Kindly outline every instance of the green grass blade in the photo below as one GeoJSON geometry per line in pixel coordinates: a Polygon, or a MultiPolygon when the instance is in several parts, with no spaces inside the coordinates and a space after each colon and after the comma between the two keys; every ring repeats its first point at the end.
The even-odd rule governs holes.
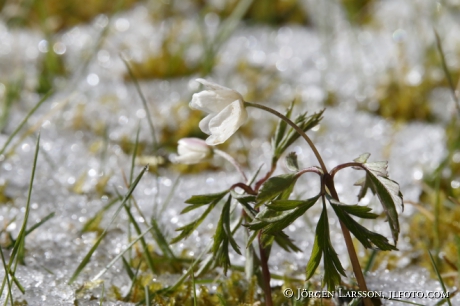
{"type": "Polygon", "coordinates": [[[135,77],[129,64],[123,57],[124,56],[120,56],[120,57],[125,65],[130,77],[131,78],[140,97],[143,104],[144,110],[145,110],[150,130],[152,136],[153,146],[155,150],[158,149],[158,142],[156,136],[155,129],[151,118],[151,114],[148,107],[147,101],[139,85],[137,78],[135,77]]]}
{"type": "MultiPolygon", "coordinates": [[[[30,212],[30,205],[33,185],[38,157],[39,150],[40,146],[40,135],[38,135],[34,157],[31,176],[29,184],[28,196],[26,204],[23,223],[20,230],[13,248],[8,265],[7,269],[5,273],[9,272],[12,276],[15,283],[23,294],[26,292],[14,275],[16,270],[17,263],[20,262],[22,263],[24,260],[25,240],[27,224],[30,212]],[[13,270],[11,272],[11,266],[15,263],[13,270]]],[[[3,283],[2,285],[2,291],[3,289],[3,283]]]]}
{"type": "MultiPolygon", "coordinates": [[[[140,267],[142,263],[140,260],[136,269],[136,272],[132,274],[133,276],[131,279],[131,285],[126,295],[123,299],[123,301],[128,302],[129,302],[130,297],[133,289],[136,284],[137,277],[139,273],[140,267]]],[[[127,268],[132,272],[127,261],[122,256],[123,263],[125,267],[126,268],[127,268]]]]}
{"type": "Polygon", "coordinates": [[[139,140],[140,126],[139,124],[136,135],[135,144],[133,150],[133,152],[131,162],[131,167],[130,171],[129,184],[131,184],[133,179],[134,172],[135,166],[135,161],[137,153],[139,140]]]}
{"type": "MultiPolygon", "coordinates": [[[[100,271],[97,275],[92,278],[93,283],[94,282],[107,272],[115,263],[121,257],[137,242],[147,233],[149,232],[152,227],[151,227],[148,229],[131,242],[124,250],[113,259],[110,263],[106,265],[104,269],[100,271]]],[[[132,275],[128,275],[131,277],[132,277],[132,275]]]]}
{"type": "Polygon", "coordinates": [[[104,237],[107,232],[108,228],[112,225],[122,208],[123,208],[133,192],[140,180],[143,175],[148,168],[147,164],[142,170],[133,183],[124,197],[122,202],[117,209],[108,225],[104,231],[84,258],[75,271],[68,282],[69,285],[73,283],[86,265],[87,265],[92,255],[104,237]]]}
{"type": "Polygon", "coordinates": [[[54,217],[55,216],[55,212],[52,212],[42,219],[41,220],[26,231],[25,236],[29,235],[32,232],[46,222],[50,219],[54,217]]]}
{"type": "Polygon", "coordinates": [[[146,306],[151,306],[151,300],[149,288],[147,285],[144,287],[145,293],[146,306]]]}
{"type": "MultiPolygon", "coordinates": [[[[9,277],[8,269],[9,270],[5,261],[4,255],[1,246],[0,248],[0,253],[2,260],[3,265],[5,273],[5,277],[3,282],[5,282],[5,280],[8,287],[8,291],[7,295],[8,295],[10,299],[11,305],[14,305],[12,291],[11,285],[12,287],[9,277]]],[[[0,298],[3,294],[3,287],[2,285],[2,289],[0,292],[0,298]]],[[[8,298],[8,296],[5,300],[5,304],[7,302],[8,298]]]]}
{"type": "Polygon", "coordinates": [[[89,231],[89,229],[93,227],[93,223],[94,224],[99,221],[103,214],[105,212],[111,208],[117,202],[122,200],[122,197],[118,197],[114,198],[110,201],[101,209],[89,220],[87,221],[80,232],[83,233],[89,231]]]}
{"type": "Polygon", "coordinates": [[[155,240],[158,244],[163,253],[163,255],[171,259],[175,259],[176,257],[169,244],[166,238],[161,231],[156,220],[157,219],[151,218],[152,231],[153,231],[152,235],[153,235],[155,240]]]}
{"type": "Polygon", "coordinates": [[[193,299],[194,297],[193,304],[195,306],[197,306],[197,301],[196,288],[196,284],[195,279],[193,271],[191,274],[193,290],[193,299]]]}
{"type": "Polygon", "coordinates": [[[364,274],[367,274],[372,268],[376,260],[377,254],[378,254],[378,250],[373,249],[372,248],[371,253],[364,269],[364,274]]]}
{"type": "Polygon", "coordinates": [[[129,264],[123,256],[121,257],[123,265],[123,266],[125,269],[128,275],[133,282],[135,275],[131,269],[131,266],[130,268],[129,264]]]}
{"type": "MultiPolygon", "coordinates": [[[[438,269],[434,259],[430,251],[428,251],[430,258],[431,261],[434,269],[439,281],[444,292],[444,293],[448,292],[446,288],[443,280],[438,269]]],[[[447,302],[449,306],[452,306],[450,299],[447,299],[447,302]]]]}
{"type": "Polygon", "coordinates": [[[178,187],[180,180],[180,174],[175,180],[172,186],[170,191],[167,196],[159,211],[160,216],[165,210],[168,206],[172,198],[175,193],[177,187],[178,187]]]}
{"type": "MultiPolygon", "coordinates": [[[[144,250],[144,255],[148,265],[151,271],[155,274],[156,270],[154,266],[154,262],[152,257],[148,248],[148,245],[142,235],[140,238],[140,242],[144,250]]],[[[138,235],[141,235],[141,231],[140,227],[136,221],[129,208],[128,205],[124,205],[125,210],[128,216],[130,221],[133,225],[138,235]]],[[[151,229],[150,227],[149,230],[151,229]]]]}
{"type": "Polygon", "coordinates": [[[103,304],[104,297],[105,291],[105,287],[103,282],[102,285],[102,289],[101,296],[99,301],[99,305],[102,306],[103,304]]]}
{"type": "Polygon", "coordinates": [[[447,65],[445,58],[445,54],[444,53],[439,35],[435,29],[434,28],[434,32],[436,40],[436,45],[439,52],[441,58],[442,66],[443,70],[448,81],[451,94],[458,112],[459,112],[460,115],[460,102],[458,97],[456,93],[456,88],[452,79],[452,77],[447,65]]]}
{"type": "Polygon", "coordinates": [[[0,151],[0,155],[2,155],[3,154],[10,143],[16,135],[27,122],[28,120],[44,102],[50,97],[53,92],[51,91],[50,91],[42,97],[39,101],[28,113],[17,127],[11,134],[8,138],[3,147],[0,151]]]}
{"type": "Polygon", "coordinates": [[[457,249],[457,272],[459,273],[457,279],[459,279],[460,281],[460,237],[456,235],[455,236],[455,242],[457,249]]]}

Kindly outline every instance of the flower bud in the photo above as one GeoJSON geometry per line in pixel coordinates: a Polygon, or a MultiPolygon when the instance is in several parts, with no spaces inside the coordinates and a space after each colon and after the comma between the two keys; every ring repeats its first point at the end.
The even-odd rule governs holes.
{"type": "Polygon", "coordinates": [[[212,153],[211,149],[204,140],[197,138],[183,138],[178,141],[178,156],[173,160],[178,163],[189,164],[193,164],[201,162],[210,157],[212,153]]]}

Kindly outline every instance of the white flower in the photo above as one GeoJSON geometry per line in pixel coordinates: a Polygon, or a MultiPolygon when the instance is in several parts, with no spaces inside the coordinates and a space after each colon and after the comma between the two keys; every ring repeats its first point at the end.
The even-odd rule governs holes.
{"type": "Polygon", "coordinates": [[[194,94],[190,103],[190,108],[201,110],[210,114],[200,121],[199,126],[202,131],[211,136],[206,139],[207,145],[216,145],[224,142],[237,131],[240,126],[246,122],[248,116],[244,104],[243,96],[236,91],[208,81],[203,79],[196,79],[207,88],[204,91],[194,94]]]}
{"type": "Polygon", "coordinates": [[[178,141],[178,156],[174,160],[175,162],[187,164],[193,164],[198,163],[206,159],[211,156],[212,152],[210,147],[206,143],[204,140],[197,138],[183,138],[178,141]]]}

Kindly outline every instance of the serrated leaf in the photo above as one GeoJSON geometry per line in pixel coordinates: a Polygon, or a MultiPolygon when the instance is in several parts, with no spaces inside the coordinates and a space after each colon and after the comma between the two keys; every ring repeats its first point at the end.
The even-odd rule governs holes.
{"type": "Polygon", "coordinates": [[[224,268],[224,273],[226,273],[228,268],[230,265],[229,249],[228,245],[229,243],[236,252],[241,255],[239,248],[234,239],[230,227],[230,208],[232,196],[229,196],[226,202],[223,207],[220,219],[219,220],[214,237],[214,242],[212,247],[212,251],[215,257],[217,258],[216,263],[224,268]]]}
{"type": "Polygon", "coordinates": [[[317,202],[319,196],[306,200],[304,203],[293,210],[284,212],[280,215],[275,217],[262,219],[261,221],[269,223],[263,230],[264,233],[269,234],[274,234],[282,230],[291,224],[302,215],[317,202]]]}
{"type": "MultiPolygon", "coordinates": [[[[284,120],[279,120],[275,133],[275,135],[273,139],[273,147],[275,151],[276,149],[283,138],[285,134],[286,130],[287,124],[284,120]]],[[[294,100],[293,100],[287,110],[285,116],[288,118],[292,117],[291,116],[294,104],[294,100]]]]}
{"type": "Polygon", "coordinates": [[[297,154],[294,152],[290,152],[286,157],[286,165],[289,170],[295,172],[299,171],[299,167],[297,158],[297,154]]]}
{"type": "Polygon", "coordinates": [[[388,162],[386,161],[377,161],[379,162],[375,162],[367,163],[363,164],[364,167],[375,175],[377,176],[388,177],[388,170],[387,172],[388,162]]]}
{"type": "Polygon", "coordinates": [[[249,238],[247,243],[246,245],[247,249],[253,242],[258,235],[259,235],[260,231],[261,230],[254,230],[249,238]]]}
{"type": "Polygon", "coordinates": [[[224,225],[223,223],[225,233],[227,238],[235,252],[241,255],[241,253],[239,249],[239,247],[233,237],[230,227],[230,214],[231,196],[229,196],[228,200],[224,206],[223,210],[222,211],[222,216],[224,220],[224,225]]]}
{"type": "Polygon", "coordinates": [[[297,178],[296,174],[282,174],[284,175],[275,176],[268,179],[263,185],[256,198],[258,204],[260,205],[267,202],[271,201],[282,193],[286,191],[292,190],[293,186],[296,182],[297,178]]]}
{"type": "Polygon", "coordinates": [[[188,237],[203,221],[212,210],[218,202],[219,201],[213,201],[207,208],[199,218],[186,225],[175,230],[178,231],[182,231],[179,235],[172,239],[170,243],[173,244],[183,239],[188,237]]]}
{"type": "MultiPolygon", "coordinates": [[[[314,127],[322,120],[322,115],[324,110],[321,111],[310,116],[307,116],[307,113],[304,113],[298,116],[294,121],[301,129],[305,132],[314,127]]],[[[274,157],[278,157],[293,143],[297,140],[300,136],[294,129],[290,128],[275,150],[274,157]]]]}
{"type": "Polygon", "coordinates": [[[216,201],[218,201],[224,197],[229,191],[230,190],[225,190],[225,191],[218,193],[211,194],[197,195],[192,196],[192,197],[185,201],[186,204],[201,205],[209,204],[210,203],[216,201]]]}
{"type": "Polygon", "coordinates": [[[337,254],[331,244],[329,233],[329,226],[327,216],[327,212],[324,201],[323,204],[323,209],[316,228],[315,240],[311,256],[306,268],[306,272],[307,280],[311,278],[316,270],[322,258],[323,258],[325,271],[322,285],[327,284],[328,290],[333,291],[340,282],[340,274],[346,277],[345,271],[341,264],[337,254]]]}
{"type": "Polygon", "coordinates": [[[361,154],[358,158],[354,159],[355,162],[360,163],[366,163],[371,154],[369,153],[363,153],[365,154],[361,154]]]}
{"type": "Polygon", "coordinates": [[[281,231],[282,232],[277,233],[274,237],[275,242],[282,248],[286,251],[289,252],[293,251],[296,252],[301,252],[301,249],[297,247],[289,237],[285,233],[281,231]]]}
{"type": "Polygon", "coordinates": [[[398,184],[394,181],[388,178],[388,173],[386,169],[388,163],[384,162],[379,162],[377,163],[367,163],[362,165],[366,171],[370,186],[373,191],[378,197],[386,213],[395,245],[396,245],[400,229],[399,225],[398,214],[396,209],[396,205],[401,205],[403,208],[403,197],[398,184]]]}
{"type": "Polygon", "coordinates": [[[265,205],[267,206],[266,207],[272,210],[279,211],[284,211],[294,209],[299,206],[306,202],[302,200],[275,200],[270,203],[265,205]]]}
{"type": "Polygon", "coordinates": [[[357,197],[359,202],[365,196],[367,192],[370,187],[370,183],[368,177],[368,175],[366,175],[361,179],[354,183],[355,186],[359,186],[361,187],[357,197]]]}
{"type": "Polygon", "coordinates": [[[331,206],[332,206],[337,216],[361,243],[365,248],[373,248],[373,244],[379,249],[384,251],[393,250],[397,250],[395,246],[390,244],[387,238],[377,233],[370,231],[363,226],[356,222],[345,210],[346,205],[338,205],[331,202],[331,206]]]}
{"type": "Polygon", "coordinates": [[[332,198],[328,198],[329,202],[336,205],[340,206],[346,213],[356,216],[360,218],[369,219],[374,219],[378,217],[380,215],[373,213],[371,213],[371,208],[367,206],[353,205],[348,205],[337,201],[332,198]]]}
{"type": "Polygon", "coordinates": [[[251,204],[256,202],[256,196],[254,195],[243,194],[239,194],[232,190],[231,193],[232,197],[242,204],[251,204]]]}

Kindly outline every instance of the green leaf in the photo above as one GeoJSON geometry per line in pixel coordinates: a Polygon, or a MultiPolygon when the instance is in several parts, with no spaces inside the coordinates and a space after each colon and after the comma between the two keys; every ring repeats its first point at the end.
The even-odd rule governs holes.
{"type": "Polygon", "coordinates": [[[371,182],[370,181],[368,178],[368,175],[366,175],[366,176],[354,183],[355,186],[360,186],[361,188],[358,194],[358,201],[360,201],[365,196],[367,192],[370,187],[371,182]]]}
{"type": "Polygon", "coordinates": [[[396,209],[396,205],[403,207],[403,196],[400,191],[398,183],[388,178],[387,166],[387,162],[378,162],[376,163],[367,163],[363,165],[368,175],[369,184],[374,193],[377,195],[385,211],[387,216],[395,245],[396,245],[400,229],[399,225],[398,214],[396,209]]]}
{"type": "MultiPolygon", "coordinates": [[[[294,121],[301,129],[305,132],[314,127],[323,119],[322,115],[324,110],[321,111],[310,116],[307,116],[307,112],[304,113],[298,116],[294,121]]],[[[292,128],[290,128],[281,142],[276,149],[274,155],[279,157],[289,146],[297,140],[301,136],[292,128]]]]}
{"type": "Polygon", "coordinates": [[[373,244],[380,250],[386,251],[391,250],[397,250],[397,248],[389,243],[387,238],[377,233],[370,231],[363,226],[358,223],[349,215],[345,209],[346,205],[338,205],[333,203],[333,201],[330,201],[331,205],[333,208],[337,216],[361,243],[365,248],[373,248],[373,244]]]}
{"type": "Polygon", "coordinates": [[[301,252],[301,249],[297,247],[289,237],[285,233],[281,231],[282,232],[277,233],[274,237],[275,242],[282,248],[286,251],[289,252],[293,251],[296,252],[301,252]]]}
{"type": "Polygon", "coordinates": [[[199,218],[188,224],[177,229],[175,230],[177,231],[181,231],[181,233],[177,236],[171,240],[171,244],[177,243],[179,241],[183,239],[188,237],[203,221],[212,210],[219,201],[217,200],[218,201],[213,201],[199,218]]]}
{"type": "Polygon", "coordinates": [[[366,163],[369,157],[370,157],[370,153],[363,153],[365,154],[361,154],[358,158],[354,159],[355,162],[360,163],[366,163]]]}
{"type": "Polygon", "coordinates": [[[323,287],[326,283],[328,290],[333,291],[340,282],[340,274],[346,276],[337,254],[332,246],[330,239],[326,207],[323,198],[323,209],[316,228],[315,240],[311,256],[306,268],[306,272],[307,280],[311,278],[319,265],[322,257],[323,259],[325,272],[323,280],[323,287]]]}
{"type": "MultiPolygon", "coordinates": [[[[262,230],[262,233],[268,235],[274,235],[283,234],[282,230],[291,224],[297,219],[301,216],[311,207],[317,202],[319,195],[315,197],[307,200],[301,201],[290,201],[288,200],[276,201],[276,203],[287,203],[290,205],[295,202],[295,206],[293,205],[290,207],[295,208],[288,211],[283,211],[280,215],[277,211],[269,209],[265,209],[259,212],[248,226],[248,228],[254,231],[258,231],[262,230]]],[[[286,241],[280,241],[280,245],[284,248],[283,246],[290,247],[286,241]]],[[[251,236],[252,240],[251,241],[256,237],[251,236]]]]}
{"type": "Polygon", "coordinates": [[[232,196],[229,196],[222,210],[221,216],[218,223],[214,237],[212,249],[213,254],[216,259],[216,264],[223,266],[225,275],[228,268],[231,264],[229,254],[228,255],[229,249],[228,245],[230,244],[235,251],[236,252],[241,255],[239,247],[233,237],[233,234],[230,227],[230,209],[232,196]]]}
{"type": "Polygon", "coordinates": [[[239,194],[232,190],[231,193],[232,197],[238,201],[239,203],[248,205],[256,202],[256,196],[254,195],[243,194],[239,194]]]}
{"type": "MultiPolygon", "coordinates": [[[[275,135],[272,141],[273,141],[273,147],[275,151],[277,148],[284,136],[286,131],[287,123],[283,120],[279,120],[275,133],[275,135]]],[[[293,100],[287,110],[285,116],[288,118],[292,117],[291,116],[294,104],[295,101],[293,100]]]]}
{"type": "Polygon", "coordinates": [[[186,204],[203,205],[208,204],[212,202],[218,201],[224,197],[229,191],[230,190],[225,190],[225,191],[218,193],[213,194],[197,195],[192,196],[192,197],[185,201],[186,204]]]}
{"type": "Polygon", "coordinates": [[[378,217],[380,215],[373,213],[371,213],[371,208],[367,206],[353,205],[349,205],[341,203],[337,201],[332,198],[328,198],[329,202],[332,204],[338,205],[343,210],[347,213],[361,218],[368,219],[374,219],[378,217]]]}
{"type": "Polygon", "coordinates": [[[278,196],[286,191],[291,191],[297,179],[296,174],[285,174],[283,175],[275,176],[270,178],[263,184],[261,189],[259,193],[256,198],[258,205],[268,202],[272,200],[278,196]]]}
{"type": "Polygon", "coordinates": [[[297,158],[297,154],[294,152],[290,152],[286,157],[286,165],[288,169],[294,172],[295,172],[299,171],[299,167],[297,158]]]}

